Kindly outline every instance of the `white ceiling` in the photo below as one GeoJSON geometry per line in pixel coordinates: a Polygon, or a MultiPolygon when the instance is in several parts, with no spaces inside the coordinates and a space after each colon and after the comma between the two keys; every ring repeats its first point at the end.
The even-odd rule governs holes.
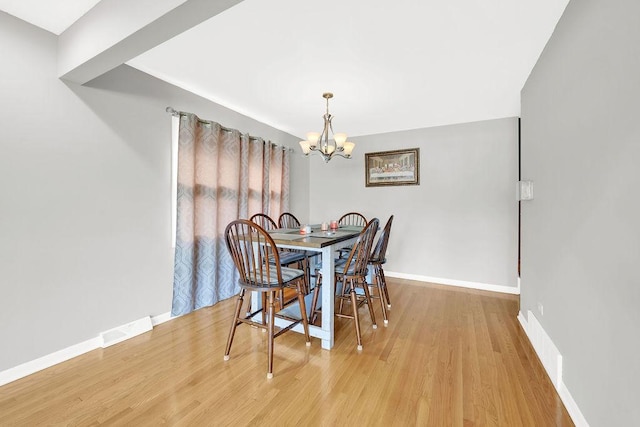
{"type": "Polygon", "coordinates": [[[98,3],[101,1],[99,0],[0,0],[0,10],[4,11],[10,14],[53,33],[59,35],[78,19],[98,3]]]}
{"type": "MultiPolygon", "coordinates": [[[[335,131],[354,136],[520,115],[520,91],[569,0],[365,0],[326,0],[319,2],[296,0],[245,0],[197,26],[131,60],[127,64],[249,116],[300,137],[309,131],[320,131],[325,106],[322,92],[330,91],[336,95],[329,105],[335,131]]],[[[0,9],[58,34],[97,2],[80,0],[51,1],[43,0],[0,1],[0,9]]]]}

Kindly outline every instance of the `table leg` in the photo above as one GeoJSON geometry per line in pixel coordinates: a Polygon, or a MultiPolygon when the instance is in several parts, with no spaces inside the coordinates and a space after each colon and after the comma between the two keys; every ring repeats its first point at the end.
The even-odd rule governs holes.
{"type": "Polygon", "coordinates": [[[322,284],[322,329],[326,338],[322,339],[322,348],[327,349],[331,349],[334,345],[334,319],[335,289],[334,260],[336,253],[334,246],[330,245],[322,249],[322,266],[321,270],[323,283],[322,284]]]}

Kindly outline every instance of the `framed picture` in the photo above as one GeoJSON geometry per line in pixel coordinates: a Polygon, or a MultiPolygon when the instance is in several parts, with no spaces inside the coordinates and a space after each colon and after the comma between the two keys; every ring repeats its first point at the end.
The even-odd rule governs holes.
{"type": "Polygon", "coordinates": [[[369,153],[365,153],[365,181],[367,187],[382,186],[413,185],[419,185],[419,148],[369,153]]]}

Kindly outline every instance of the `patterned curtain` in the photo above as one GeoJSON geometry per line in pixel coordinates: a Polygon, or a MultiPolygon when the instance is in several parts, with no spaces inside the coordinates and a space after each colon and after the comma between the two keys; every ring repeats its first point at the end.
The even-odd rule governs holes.
{"type": "Polygon", "coordinates": [[[255,213],[262,212],[275,218],[289,209],[289,151],[258,138],[251,137],[236,130],[226,129],[217,123],[203,120],[192,114],[181,114],[179,129],[177,219],[172,312],[173,316],[185,314],[202,307],[210,306],[239,292],[235,267],[225,245],[223,233],[228,222],[240,218],[248,218],[255,213]]]}

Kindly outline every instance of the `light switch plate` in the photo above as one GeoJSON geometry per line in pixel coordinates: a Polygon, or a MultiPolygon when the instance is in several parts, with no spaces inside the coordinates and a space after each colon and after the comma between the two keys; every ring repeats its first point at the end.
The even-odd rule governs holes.
{"type": "Polygon", "coordinates": [[[517,189],[518,196],[518,200],[524,201],[529,200],[533,200],[533,181],[519,181],[517,189]]]}

